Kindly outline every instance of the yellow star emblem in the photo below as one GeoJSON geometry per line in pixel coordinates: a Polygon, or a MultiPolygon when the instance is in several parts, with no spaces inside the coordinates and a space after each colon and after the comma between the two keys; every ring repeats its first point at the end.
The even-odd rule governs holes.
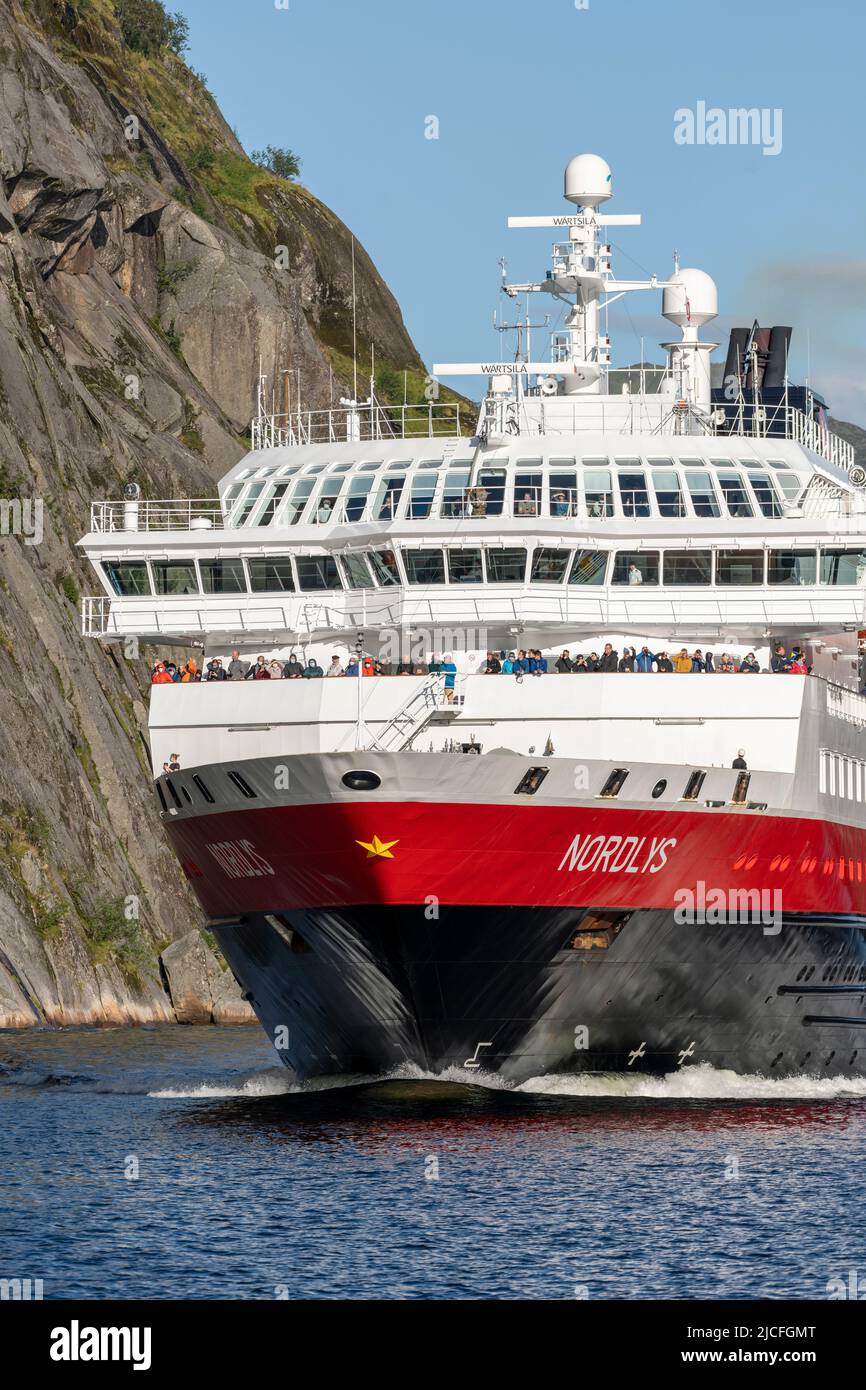
{"type": "Polygon", "coordinates": [[[370,859],[376,857],[391,859],[395,857],[391,852],[392,848],[400,841],[396,840],[389,842],[382,842],[377,835],[374,835],[371,842],[366,842],[359,840],[355,842],[367,851],[367,858],[370,859]]]}

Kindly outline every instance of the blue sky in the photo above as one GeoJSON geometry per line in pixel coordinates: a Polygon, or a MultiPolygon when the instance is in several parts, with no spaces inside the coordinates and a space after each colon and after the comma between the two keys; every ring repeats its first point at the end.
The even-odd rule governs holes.
{"type": "MultiPolygon", "coordinates": [[[[732,322],[792,323],[792,375],[803,379],[809,349],[812,384],[827,395],[834,413],[866,426],[866,184],[863,154],[866,4],[851,0],[587,0],[509,0],[287,0],[180,0],[167,0],[191,21],[190,61],[205,77],[247,150],[269,144],[293,148],[303,160],[302,181],[353,229],[391,287],[425,362],[487,359],[499,351],[491,316],[509,303],[498,293],[500,255],[514,280],[543,278],[553,237],[548,231],[507,231],[507,215],[562,212],[562,170],[573,153],[600,153],[612,167],[615,194],[608,211],[643,213],[643,227],[613,229],[614,269],[622,276],[667,275],[675,247],[683,263],[708,270],[719,286],[720,318],[703,333],[725,342],[732,322]],[[674,112],[701,102],[709,108],[755,107],[782,110],[782,151],[771,157],[752,145],[684,145],[674,142],[674,112]],[[438,117],[439,139],[425,139],[425,118],[438,117]]],[[[610,313],[614,364],[636,361],[643,333],[647,359],[661,360],[660,296],[649,291],[610,313]]],[[[476,395],[481,384],[474,380],[452,383],[476,395]]]]}

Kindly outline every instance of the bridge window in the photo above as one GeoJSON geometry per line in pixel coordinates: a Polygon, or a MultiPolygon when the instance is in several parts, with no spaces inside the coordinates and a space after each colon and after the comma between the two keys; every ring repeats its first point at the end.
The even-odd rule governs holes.
{"type": "Polygon", "coordinates": [[[658,469],[654,468],[651,475],[660,515],[664,517],[683,517],[687,514],[678,475],[675,471],[658,469]]]}
{"type": "Polygon", "coordinates": [[[611,483],[611,474],[609,469],[593,469],[585,471],[584,480],[587,513],[591,517],[608,517],[614,515],[613,495],[611,483]]]}
{"type": "Polygon", "coordinates": [[[446,475],[440,515],[444,518],[460,518],[467,514],[466,490],[469,478],[469,469],[451,472],[446,475]]]}
{"type": "MultiPolygon", "coordinates": [[[[348,494],[344,505],[345,513],[345,520],[351,524],[362,519],[373,481],[372,477],[355,477],[350,480],[348,494]]],[[[380,465],[364,465],[369,468],[376,468],[380,465]]]]}
{"type": "Polygon", "coordinates": [[[749,518],[754,515],[753,509],[746,493],[744,481],[740,473],[719,473],[719,482],[730,516],[736,518],[749,518]]]}
{"type": "Polygon", "coordinates": [[[228,560],[200,560],[199,565],[202,581],[202,589],[205,594],[245,593],[247,588],[242,561],[238,559],[228,560]]]}
{"type": "Polygon", "coordinates": [[[429,550],[403,550],[403,558],[409,584],[420,585],[436,585],[445,583],[445,572],[444,555],[442,550],[433,549],[429,550]]]}
{"type": "Polygon", "coordinates": [[[716,518],[721,516],[721,511],[714,487],[711,474],[705,470],[688,470],[685,475],[694,510],[696,516],[716,518]]]}
{"type": "Polygon", "coordinates": [[[551,470],[549,478],[549,512],[552,517],[572,517],[577,515],[578,505],[577,478],[575,471],[554,471],[570,464],[573,470],[573,460],[551,460],[551,470]]]}
{"type": "Polygon", "coordinates": [[[373,509],[376,519],[382,521],[390,521],[395,519],[405,481],[405,475],[390,477],[386,475],[380,480],[377,490],[377,495],[373,505],[373,509]]]}
{"type": "Polygon", "coordinates": [[[522,585],[525,581],[527,553],[525,548],[501,548],[485,550],[487,583],[506,583],[522,585]]]}
{"type": "Polygon", "coordinates": [[[374,587],[374,582],[365,556],[352,553],[339,557],[348,589],[370,589],[374,587]]]}
{"type": "Polygon", "coordinates": [[[337,521],[339,517],[335,507],[345,480],[341,477],[330,476],[326,479],[316,502],[314,521],[319,524],[326,524],[332,520],[337,521]]]}
{"type": "Polygon", "coordinates": [[[615,553],[612,581],[613,585],[624,585],[635,586],[643,584],[657,585],[659,581],[659,551],[641,552],[627,552],[621,551],[615,553]]]}
{"type": "Polygon", "coordinates": [[[238,509],[238,512],[233,521],[233,525],[240,527],[244,525],[254,506],[267,485],[263,482],[258,482],[251,485],[238,509]]]}
{"type": "Polygon", "coordinates": [[[586,585],[603,585],[605,581],[605,575],[607,564],[608,552],[595,550],[578,550],[575,554],[569,578],[569,584],[586,585]]]}
{"type": "Polygon", "coordinates": [[[866,572],[866,551],[859,549],[821,549],[820,582],[824,584],[862,586],[866,572]]]}
{"type": "Polygon", "coordinates": [[[296,558],[299,588],[303,591],[337,590],[342,588],[339,572],[333,556],[309,556],[296,558]]]}
{"type": "Polygon", "coordinates": [[[384,587],[388,587],[402,584],[401,578],[394,553],[391,549],[378,552],[371,552],[369,556],[373,572],[380,585],[384,587]]]}
{"type": "Polygon", "coordinates": [[[618,481],[623,512],[626,517],[643,518],[650,516],[649,496],[647,490],[645,472],[630,471],[618,474],[618,481]]]}
{"type": "Polygon", "coordinates": [[[513,494],[514,502],[514,515],[526,517],[540,516],[541,510],[541,501],[542,495],[541,480],[542,474],[538,473],[517,473],[515,477],[513,494]]]}
{"type": "Polygon", "coordinates": [[[482,552],[477,549],[449,549],[447,552],[448,570],[450,582],[458,584],[468,584],[483,583],[483,575],[482,552]]]}
{"type": "Polygon", "coordinates": [[[750,473],[749,476],[752,488],[756,496],[762,515],[772,518],[780,518],[782,514],[782,509],[775,490],[769,475],[750,473]]]}
{"type": "Polygon", "coordinates": [[[666,551],[663,557],[663,580],[666,585],[710,585],[712,581],[712,552],[708,550],[666,551]]]}
{"type": "Polygon", "coordinates": [[[255,523],[260,526],[266,526],[272,524],[279,506],[289,487],[289,482],[283,482],[274,486],[270,496],[264,505],[255,523]]]}
{"type": "Polygon", "coordinates": [[[266,558],[252,558],[247,561],[249,572],[252,593],[269,593],[294,592],[295,586],[290,556],[285,556],[266,558]]]}
{"type": "Polygon", "coordinates": [[[562,583],[565,577],[571,552],[566,550],[547,548],[538,548],[534,552],[530,578],[532,583],[562,583]]]}
{"type": "Polygon", "coordinates": [[[293,526],[300,522],[306,506],[315,485],[315,478],[304,478],[296,482],[290,501],[286,507],[284,522],[285,526],[293,526]]]}
{"type": "Polygon", "coordinates": [[[718,585],[761,585],[764,581],[764,552],[759,550],[721,550],[717,553],[716,570],[716,581],[718,585]]]}
{"type": "Polygon", "coordinates": [[[189,594],[199,594],[199,587],[194,563],[178,561],[152,561],[152,568],[155,594],[162,596],[189,594]]]}
{"type": "Polygon", "coordinates": [[[815,584],[817,576],[816,552],[812,550],[771,550],[768,555],[768,566],[767,581],[769,585],[790,585],[815,584]]]}
{"type": "MultiPolygon", "coordinates": [[[[437,479],[434,473],[413,476],[411,493],[407,515],[409,519],[426,519],[431,515],[434,496],[436,491],[437,479]]],[[[426,467],[434,467],[439,465],[428,463],[426,467]]]]}
{"type": "Polygon", "coordinates": [[[118,596],[145,596],[151,593],[146,561],[105,561],[102,567],[112,589],[118,596]]]}
{"type": "Polygon", "coordinates": [[[467,495],[468,513],[473,518],[502,515],[504,506],[506,474],[504,470],[485,469],[479,473],[477,486],[470,489],[467,495]]]}

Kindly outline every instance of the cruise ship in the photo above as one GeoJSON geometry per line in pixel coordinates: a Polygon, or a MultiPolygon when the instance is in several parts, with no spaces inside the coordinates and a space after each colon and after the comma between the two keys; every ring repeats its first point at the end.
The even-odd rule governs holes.
{"type": "Polygon", "coordinates": [[[543,280],[501,287],[515,305],[542,303],[557,324],[534,361],[527,311],[514,360],[437,364],[422,407],[353,396],[332,409],[270,408],[262,380],[250,451],[221,481],[215,499],[148,499],[132,484],[121,499],[96,501],[82,546],[95,571],[97,594],[82,601],[83,635],[105,642],[146,643],[178,660],[305,663],[360,662],[360,677],[153,684],[149,731],[157,812],[210,928],[279,1055],[297,1077],[386,1075],[399,1068],[517,1083],[548,1072],[668,1072],[699,1063],[769,1076],[866,1074],[866,706],[857,651],[866,626],[866,480],[815,391],[789,381],[789,328],[734,330],[723,367],[700,332],[717,315],[717,289],[707,273],[677,263],[667,279],[617,279],[608,228],[638,226],[639,215],[608,213],[613,177],[604,159],[584,153],[567,165],[561,212],[508,219],[513,228],[550,228],[557,239],[543,280]],[[561,652],[601,653],[606,645],[675,653],[755,654],[758,671],[557,672],[561,652]],[[607,307],[622,294],[660,295],[665,368],[612,366],[607,307]],[[438,379],[480,378],[484,396],[477,412],[436,399],[438,379]],[[542,652],[546,674],[485,674],[487,654],[542,652]],[[803,652],[794,670],[772,670],[778,648],[803,652]]]}

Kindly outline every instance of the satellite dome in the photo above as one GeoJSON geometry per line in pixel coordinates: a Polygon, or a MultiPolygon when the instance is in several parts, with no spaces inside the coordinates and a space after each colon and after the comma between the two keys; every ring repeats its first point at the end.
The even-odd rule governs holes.
{"type": "Polygon", "coordinates": [[[708,274],[696,268],[686,268],[678,271],[670,285],[663,290],[662,313],[667,320],[681,327],[698,327],[716,317],[718,312],[718,294],[716,284],[708,274]]]}
{"type": "Polygon", "coordinates": [[[596,155],[586,153],[574,157],[566,167],[564,179],[564,197],[578,206],[593,208],[612,197],[612,177],[610,168],[604,160],[596,155]]]}

